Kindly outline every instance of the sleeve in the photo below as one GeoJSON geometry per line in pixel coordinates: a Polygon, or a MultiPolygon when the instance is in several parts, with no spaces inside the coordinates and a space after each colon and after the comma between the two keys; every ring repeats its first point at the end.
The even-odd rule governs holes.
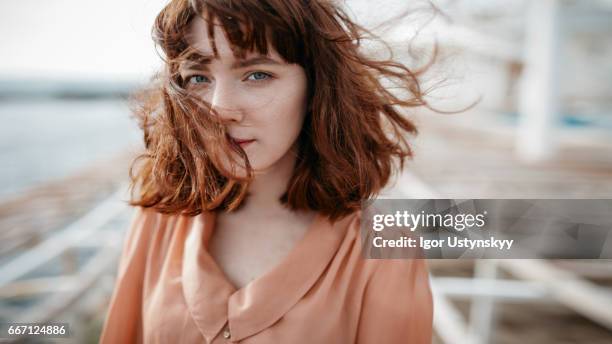
{"type": "Polygon", "coordinates": [[[117,275],[114,289],[100,338],[100,343],[142,343],[142,293],[148,248],[155,214],[140,207],[137,207],[125,237],[119,263],[117,275]]]}
{"type": "Polygon", "coordinates": [[[357,343],[361,344],[378,343],[431,343],[432,339],[433,315],[433,303],[426,263],[425,259],[376,260],[379,265],[373,274],[365,290],[357,337],[357,343]]]}

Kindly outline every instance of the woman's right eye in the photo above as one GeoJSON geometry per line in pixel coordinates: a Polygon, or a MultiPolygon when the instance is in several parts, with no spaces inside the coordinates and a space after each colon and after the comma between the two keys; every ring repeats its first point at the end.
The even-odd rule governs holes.
{"type": "Polygon", "coordinates": [[[200,84],[207,83],[210,81],[206,76],[200,75],[195,75],[188,77],[188,79],[187,80],[189,84],[200,84]]]}

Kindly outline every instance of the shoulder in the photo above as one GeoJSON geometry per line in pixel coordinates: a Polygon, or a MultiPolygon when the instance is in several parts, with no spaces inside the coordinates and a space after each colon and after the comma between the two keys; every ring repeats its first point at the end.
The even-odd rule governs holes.
{"type": "Polygon", "coordinates": [[[178,226],[191,221],[193,217],[179,214],[167,214],[161,213],[152,208],[135,207],[130,225],[126,234],[126,239],[129,241],[137,239],[144,239],[149,238],[166,231],[171,230],[178,226]]]}
{"type": "Polygon", "coordinates": [[[362,218],[368,215],[359,211],[346,218],[346,225],[352,238],[351,260],[356,268],[352,270],[352,281],[357,282],[352,285],[354,290],[359,290],[359,303],[361,307],[357,343],[371,343],[375,342],[396,343],[431,343],[433,316],[433,300],[430,285],[429,275],[426,260],[410,258],[402,259],[379,259],[369,258],[368,252],[372,231],[368,219],[362,218]]]}
{"type": "Polygon", "coordinates": [[[391,292],[399,298],[403,296],[411,295],[421,297],[431,298],[428,269],[425,259],[370,259],[374,266],[370,279],[368,287],[371,293],[391,292]]]}
{"type": "Polygon", "coordinates": [[[127,250],[135,248],[137,246],[141,246],[150,240],[154,233],[158,231],[163,214],[159,213],[151,208],[135,207],[130,224],[125,235],[124,249],[127,250]]]}
{"type": "Polygon", "coordinates": [[[337,220],[335,226],[351,231],[359,231],[361,224],[362,210],[357,210],[337,220]]]}
{"type": "Polygon", "coordinates": [[[401,259],[373,259],[368,253],[370,246],[371,232],[370,228],[366,228],[368,223],[362,219],[363,215],[361,211],[356,211],[336,222],[337,230],[346,231],[344,240],[346,246],[350,246],[350,250],[345,253],[351,256],[351,260],[362,267],[357,271],[360,271],[370,287],[376,289],[389,289],[394,288],[403,290],[407,290],[411,288],[416,288],[422,291],[429,292],[429,275],[427,265],[425,259],[413,259],[409,258],[401,259]]]}
{"type": "Polygon", "coordinates": [[[176,214],[164,214],[159,212],[152,208],[135,207],[133,213],[132,218],[124,238],[122,257],[122,261],[137,261],[142,262],[148,259],[149,252],[155,247],[156,255],[163,254],[165,245],[166,246],[179,223],[184,223],[185,216],[176,214]]]}
{"type": "Polygon", "coordinates": [[[432,307],[432,298],[427,263],[425,259],[404,258],[400,259],[375,259],[367,254],[370,247],[371,229],[362,227],[368,225],[367,221],[362,219],[363,214],[360,210],[346,217],[348,232],[354,234],[353,253],[354,259],[358,261],[361,268],[362,279],[365,283],[364,297],[373,299],[379,309],[386,309],[389,313],[403,314],[407,315],[406,310],[419,308],[425,313],[430,312],[432,307]]]}

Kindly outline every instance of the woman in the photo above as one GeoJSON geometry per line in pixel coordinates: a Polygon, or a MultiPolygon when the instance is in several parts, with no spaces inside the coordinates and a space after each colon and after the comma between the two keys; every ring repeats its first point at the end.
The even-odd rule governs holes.
{"type": "Polygon", "coordinates": [[[133,167],[133,205],[138,206],[122,252],[117,281],[101,339],[103,343],[161,342],[197,343],[425,343],[431,341],[432,302],[424,260],[363,260],[359,243],[360,205],[387,184],[397,160],[401,168],[410,151],[404,135],[416,131],[412,123],[400,115],[397,108],[424,105],[415,74],[398,62],[369,60],[358,48],[364,30],[351,21],[336,5],[328,1],[260,0],[172,0],[159,14],[154,27],[154,38],[163,51],[166,67],[153,88],[143,95],[139,113],[147,150],[133,167]],[[395,95],[380,84],[384,77],[406,90],[404,99],[395,95]]]}

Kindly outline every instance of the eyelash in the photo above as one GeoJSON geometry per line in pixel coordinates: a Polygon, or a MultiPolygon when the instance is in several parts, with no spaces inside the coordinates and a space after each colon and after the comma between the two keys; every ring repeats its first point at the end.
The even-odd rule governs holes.
{"type": "MultiPolygon", "coordinates": [[[[273,75],[269,73],[261,71],[255,71],[248,74],[245,80],[251,82],[256,83],[260,83],[268,81],[272,79],[273,75]],[[263,79],[250,80],[249,78],[256,74],[261,74],[265,76],[265,78],[263,79]]],[[[193,82],[191,81],[195,78],[200,77],[208,79],[205,75],[201,75],[197,74],[199,75],[195,75],[187,76],[185,79],[187,84],[198,85],[206,81],[200,82],[193,82]]]]}

